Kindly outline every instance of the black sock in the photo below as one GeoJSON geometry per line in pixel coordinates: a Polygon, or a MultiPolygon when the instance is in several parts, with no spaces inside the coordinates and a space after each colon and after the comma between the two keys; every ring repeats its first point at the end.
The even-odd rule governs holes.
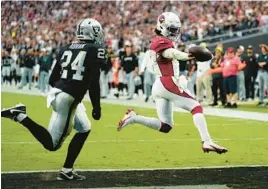
{"type": "Polygon", "coordinates": [[[7,76],[3,76],[3,82],[4,84],[7,79],[7,76]]]}
{"type": "Polygon", "coordinates": [[[10,85],[12,84],[12,80],[11,76],[8,76],[8,81],[10,85]]]}
{"type": "Polygon", "coordinates": [[[90,132],[89,130],[88,132],[84,133],[76,133],[71,141],[69,145],[66,159],[63,167],[66,168],[73,168],[73,165],[81,150],[90,132]]]}
{"type": "Polygon", "coordinates": [[[50,134],[47,130],[47,129],[41,126],[32,120],[27,116],[27,117],[20,122],[22,125],[26,127],[39,142],[43,145],[45,149],[52,151],[53,151],[53,143],[52,138],[50,134]]]}
{"type": "Polygon", "coordinates": [[[20,82],[21,80],[21,76],[17,76],[17,81],[20,82]]]}

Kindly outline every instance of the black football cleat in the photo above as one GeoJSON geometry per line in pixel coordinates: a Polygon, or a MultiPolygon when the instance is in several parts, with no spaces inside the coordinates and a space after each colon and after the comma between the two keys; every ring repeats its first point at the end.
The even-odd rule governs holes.
{"type": "Polygon", "coordinates": [[[74,171],[71,171],[67,173],[63,172],[64,171],[60,171],[57,177],[57,180],[85,180],[86,178],[85,176],[79,175],[76,171],[72,170],[74,171]]]}
{"type": "Polygon", "coordinates": [[[21,113],[26,114],[26,106],[23,104],[17,104],[16,106],[9,108],[1,110],[1,117],[7,118],[11,119],[15,121],[19,121],[15,118],[21,113]]]}

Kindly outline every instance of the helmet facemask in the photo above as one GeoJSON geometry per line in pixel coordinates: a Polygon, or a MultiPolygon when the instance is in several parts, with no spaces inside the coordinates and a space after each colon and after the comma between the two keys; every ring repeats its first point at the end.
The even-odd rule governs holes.
{"type": "Polygon", "coordinates": [[[171,26],[166,28],[168,29],[167,30],[169,34],[168,34],[167,38],[171,39],[173,41],[177,40],[180,35],[180,28],[179,27],[171,26]]]}

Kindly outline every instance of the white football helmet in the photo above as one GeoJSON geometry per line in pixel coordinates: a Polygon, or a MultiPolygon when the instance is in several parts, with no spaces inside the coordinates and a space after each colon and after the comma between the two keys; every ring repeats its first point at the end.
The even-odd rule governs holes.
{"type": "Polygon", "coordinates": [[[96,20],[91,18],[87,18],[79,22],[78,26],[77,24],[77,28],[76,35],[77,39],[87,41],[91,41],[98,44],[103,44],[104,42],[104,32],[100,23],[96,20]]]}
{"type": "Polygon", "coordinates": [[[159,30],[162,36],[166,37],[173,41],[177,40],[180,34],[181,23],[179,18],[175,13],[171,12],[164,12],[158,16],[157,23],[157,30],[159,30]]]}

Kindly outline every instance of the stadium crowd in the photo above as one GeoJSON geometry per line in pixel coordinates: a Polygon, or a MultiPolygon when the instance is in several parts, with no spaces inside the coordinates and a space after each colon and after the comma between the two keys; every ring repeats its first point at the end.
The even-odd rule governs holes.
{"type": "MultiPolygon", "coordinates": [[[[257,2],[220,2],[216,1],[204,2],[175,2],[171,1],[155,2],[129,1],[100,2],[96,1],[84,2],[52,1],[38,1],[32,2],[22,1],[10,2],[4,1],[2,5],[1,19],[2,29],[1,53],[2,57],[2,83],[15,83],[21,90],[27,83],[30,90],[34,86],[44,92],[48,91],[48,78],[59,47],[64,44],[75,41],[76,24],[81,18],[91,17],[95,18],[102,24],[105,31],[109,67],[101,68],[102,97],[106,98],[110,92],[117,97],[126,94],[128,99],[133,99],[140,90],[145,94],[145,101],[149,100],[152,85],[154,78],[152,74],[146,70],[142,64],[144,53],[148,47],[151,39],[154,35],[154,30],[156,23],[156,19],[160,12],[167,11],[172,11],[179,14],[182,22],[181,41],[185,42],[208,37],[267,25],[268,9],[268,2],[263,1],[257,2]]],[[[228,107],[235,107],[236,103],[230,104],[230,96],[226,96],[225,73],[208,74],[208,70],[217,68],[233,54],[241,60],[242,64],[246,65],[242,71],[228,75],[238,77],[227,82],[237,86],[238,91],[231,87],[230,92],[234,99],[249,100],[259,96],[259,105],[264,106],[263,101],[268,89],[268,64],[266,59],[268,51],[267,45],[261,44],[262,53],[256,56],[251,46],[224,49],[220,44],[215,50],[215,59],[206,63],[202,63],[191,61],[180,62],[180,72],[188,78],[188,86],[190,90],[201,103],[216,106],[218,102],[218,88],[222,104],[228,107]],[[257,82],[259,87],[255,88],[257,82]],[[239,92],[236,98],[236,91],[239,92]],[[266,61],[266,65],[261,63],[266,61]],[[204,101],[204,92],[206,97],[204,101]]],[[[187,51],[187,46],[181,43],[177,47],[183,51],[187,51]]]]}
{"type": "Polygon", "coordinates": [[[236,1],[238,2],[226,1],[188,2],[158,1],[154,2],[148,1],[108,1],[104,2],[98,1],[79,2],[57,1],[6,1],[2,3],[1,21],[2,25],[2,47],[9,48],[14,45],[18,48],[27,48],[32,47],[36,49],[44,47],[55,49],[61,45],[75,40],[76,23],[83,18],[90,17],[96,18],[104,27],[108,45],[112,45],[113,49],[119,49],[123,47],[125,41],[129,41],[136,46],[146,48],[150,42],[156,23],[157,17],[161,12],[168,11],[172,11],[180,15],[182,23],[182,41],[186,41],[204,38],[208,36],[213,36],[261,26],[268,23],[268,2],[264,1],[250,2],[236,1]]]}

